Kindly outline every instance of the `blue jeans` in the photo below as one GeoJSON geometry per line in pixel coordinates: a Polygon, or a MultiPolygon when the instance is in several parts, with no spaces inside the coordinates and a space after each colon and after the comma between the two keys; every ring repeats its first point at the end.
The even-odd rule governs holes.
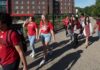
{"type": "Polygon", "coordinates": [[[100,31],[98,31],[98,36],[100,40],[100,31]]]}
{"type": "Polygon", "coordinates": [[[49,42],[51,41],[51,34],[50,33],[46,34],[43,34],[42,32],[41,37],[42,43],[49,42]]]}
{"type": "Polygon", "coordinates": [[[28,35],[30,47],[33,53],[34,51],[35,53],[34,49],[34,45],[36,37],[34,36],[30,36],[28,35]]]}

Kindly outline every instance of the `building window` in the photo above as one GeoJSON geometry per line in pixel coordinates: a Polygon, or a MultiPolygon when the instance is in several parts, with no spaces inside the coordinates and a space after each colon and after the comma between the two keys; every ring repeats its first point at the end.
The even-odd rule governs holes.
{"type": "Polygon", "coordinates": [[[41,4],[39,0],[39,6],[41,4]]]}
{"type": "Polygon", "coordinates": [[[45,3],[43,0],[42,4],[44,5],[45,3]]]}
{"type": "Polygon", "coordinates": [[[21,9],[23,9],[23,6],[21,6],[21,9]]]}
{"type": "Polygon", "coordinates": [[[15,6],[15,9],[19,9],[19,7],[17,6],[15,6]]]}
{"type": "Polygon", "coordinates": [[[32,4],[35,4],[33,0],[32,4]]]}
{"type": "Polygon", "coordinates": [[[32,10],[33,9],[36,7],[32,6],[32,10]]]}
{"type": "Polygon", "coordinates": [[[20,3],[23,4],[23,1],[20,3]]]}
{"type": "Polygon", "coordinates": [[[27,9],[29,9],[29,6],[27,6],[27,9]]]}
{"type": "Polygon", "coordinates": [[[29,4],[29,1],[27,1],[27,4],[29,4]]]}
{"type": "Polygon", "coordinates": [[[56,7],[58,4],[59,3],[55,3],[56,7]]]}
{"type": "Polygon", "coordinates": [[[18,1],[14,2],[17,4],[18,4],[18,1]]]}
{"type": "Polygon", "coordinates": [[[6,1],[0,1],[0,5],[6,5],[6,1]]]}

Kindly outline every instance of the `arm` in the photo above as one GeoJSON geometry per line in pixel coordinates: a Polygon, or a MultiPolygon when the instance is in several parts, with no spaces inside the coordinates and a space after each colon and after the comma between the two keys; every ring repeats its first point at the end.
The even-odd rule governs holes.
{"type": "Polygon", "coordinates": [[[23,27],[27,27],[25,26],[29,23],[28,19],[23,23],[23,27]]]}
{"type": "Polygon", "coordinates": [[[41,35],[41,27],[39,30],[38,38],[39,40],[39,36],[41,35]]]}
{"type": "Polygon", "coordinates": [[[23,62],[23,67],[24,65],[23,70],[27,70],[27,63],[24,55],[23,52],[22,48],[20,44],[20,39],[19,35],[15,32],[12,32],[11,37],[12,43],[14,47],[18,53],[22,62],[23,62]]]}
{"type": "Polygon", "coordinates": [[[34,29],[36,30],[36,39],[38,39],[38,28],[34,29]]]}
{"type": "Polygon", "coordinates": [[[20,45],[15,45],[15,49],[16,49],[19,55],[22,62],[23,62],[23,67],[24,65],[23,70],[28,70],[27,67],[27,63],[25,58],[25,54],[24,56],[22,49],[20,45]]]}
{"type": "Polygon", "coordinates": [[[40,35],[41,35],[41,31],[42,21],[40,21],[39,29],[38,40],[40,35]]]}

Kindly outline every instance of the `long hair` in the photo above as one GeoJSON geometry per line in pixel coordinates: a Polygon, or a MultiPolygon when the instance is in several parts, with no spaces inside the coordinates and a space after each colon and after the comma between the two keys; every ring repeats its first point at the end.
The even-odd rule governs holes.
{"type": "Polygon", "coordinates": [[[35,17],[31,16],[30,16],[33,22],[35,21],[35,17]]]}
{"type": "MultiPolygon", "coordinates": [[[[45,16],[45,20],[48,25],[49,20],[49,16],[47,15],[42,15],[45,16]]],[[[44,23],[43,19],[42,22],[44,23]]]]}
{"type": "Polygon", "coordinates": [[[84,23],[85,23],[86,26],[87,24],[88,21],[88,25],[90,22],[89,16],[86,16],[85,19],[84,23]],[[89,20],[87,20],[87,19],[88,19],[89,20]]]}

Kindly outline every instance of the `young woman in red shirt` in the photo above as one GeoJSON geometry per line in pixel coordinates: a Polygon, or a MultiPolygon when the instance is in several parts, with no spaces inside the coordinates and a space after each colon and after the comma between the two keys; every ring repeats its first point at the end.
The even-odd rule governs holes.
{"type": "Polygon", "coordinates": [[[30,47],[32,51],[33,52],[29,55],[32,57],[33,57],[35,56],[35,52],[34,48],[35,50],[34,45],[36,38],[37,40],[38,34],[38,29],[36,23],[34,21],[34,17],[29,17],[29,19],[27,19],[23,25],[24,28],[25,26],[27,30],[28,40],[29,38],[30,47]]]}
{"type": "Polygon", "coordinates": [[[44,54],[43,59],[40,63],[40,66],[45,63],[47,57],[48,51],[49,49],[50,52],[48,53],[53,53],[50,51],[50,47],[48,46],[51,40],[51,36],[52,36],[54,41],[55,41],[55,37],[53,29],[54,29],[54,28],[51,22],[49,21],[47,16],[42,15],[41,18],[39,30],[39,36],[40,36],[42,41],[44,54]]]}
{"type": "Polygon", "coordinates": [[[85,24],[83,32],[86,39],[85,46],[86,44],[86,49],[89,45],[89,38],[91,33],[89,32],[91,32],[90,29],[90,23],[91,25],[90,20],[88,16],[86,18],[85,16],[84,26],[85,24]]]}

